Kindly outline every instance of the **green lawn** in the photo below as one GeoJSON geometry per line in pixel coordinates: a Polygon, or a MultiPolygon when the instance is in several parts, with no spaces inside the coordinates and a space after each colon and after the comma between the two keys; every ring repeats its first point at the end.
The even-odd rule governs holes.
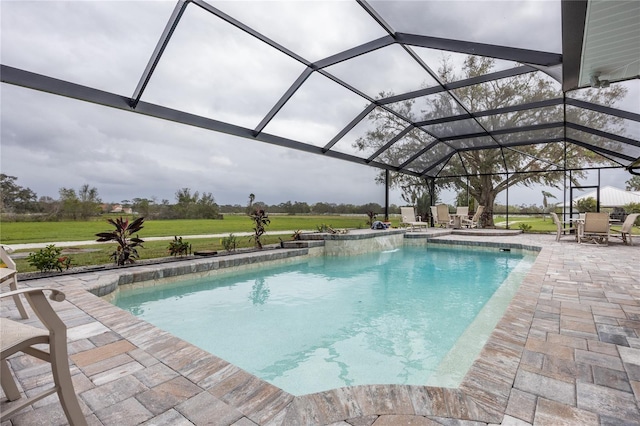
{"type": "MultiPolygon", "coordinates": [[[[70,241],[85,241],[95,239],[95,234],[99,232],[107,232],[114,228],[105,221],[75,221],[53,222],[0,222],[0,243],[9,245],[13,244],[47,242],[70,241]]],[[[155,236],[178,236],[244,232],[251,232],[253,227],[251,220],[246,215],[225,215],[224,220],[145,220],[144,228],[140,233],[140,238],[155,236]]],[[[362,228],[366,226],[366,216],[296,216],[279,215],[270,217],[271,222],[266,231],[291,230],[316,230],[318,225],[325,224],[337,228],[362,228]]]]}

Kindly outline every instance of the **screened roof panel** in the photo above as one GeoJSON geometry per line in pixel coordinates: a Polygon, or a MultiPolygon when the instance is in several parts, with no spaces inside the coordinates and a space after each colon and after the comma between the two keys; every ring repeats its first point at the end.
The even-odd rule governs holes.
{"type": "Polygon", "coordinates": [[[563,105],[555,105],[555,106],[536,108],[500,114],[495,114],[477,117],[478,122],[489,131],[539,124],[562,122],[564,119],[564,109],[563,105]]]}
{"type": "Polygon", "coordinates": [[[636,114],[640,114],[640,79],[633,79],[635,80],[622,81],[607,87],[595,89],[587,88],[567,92],[567,97],[581,100],[604,106],[610,106],[624,111],[628,111],[636,114]],[[614,103],[611,105],[611,97],[618,95],[614,103]]]}
{"type": "Polygon", "coordinates": [[[268,48],[261,42],[200,8],[191,6],[187,8],[174,34],[143,95],[141,100],[254,129],[305,68],[303,65],[275,49],[268,48]],[[238,53],[247,59],[240,62],[232,59],[238,53]],[[238,96],[242,92],[250,95],[238,96]],[[216,44],[209,41],[216,40],[216,44]]]}
{"type": "Polygon", "coordinates": [[[139,78],[173,9],[173,2],[144,2],[16,1],[3,1],[1,5],[2,49],[2,64],[11,66],[69,81],[128,96],[132,94],[139,78]],[[46,38],[41,36],[42,32],[31,31],[35,28],[45,29],[46,38]]]}
{"type": "MultiPolygon", "coordinates": [[[[436,49],[414,47],[413,49],[432,71],[439,74],[445,64],[454,71],[458,73],[455,79],[448,79],[449,82],[462,80],[467,77],[458,71],[463,69],[463,66],[466,61],[480,59],[481,57],[474,55],[470,55],[461,53],[444,51],[436,49]]],[[[498,71],[506,70],[518,67],[522,65],[516,62],[496,59],[492,59],[492,66],[484,70],[483,75],[498,71]]]]}
{"type": "Polygon", "coordinates": [[[386,106],[398,113],[411,119],[417,122],[448,117],[467,113],[454,99],[451,95],[446,92],[440,92],[438,93],[414,98],[404,101],[386,104],[386,106]]]}
{"type": "Polygon", "coordinates": [[[473,119],[464,119],[466,120],[461,120],[422,126],[421,127],[438,138],[444,138],[456,135],[482,132],[485,130],[473,119]]]}
{"type": "Polygon", "coordinates": [[[495,134],[494,137],[502,146],[515,145],[532,141],[563,138],[564,131],[564,127],[555,127],[553,128],[534,130],[529,130],[525,132],[519,132],[504,134],[495,134]]]}
{"type": "Polygon", "coordinates": [[[582,131],[573,129],[567,129],[567,137],[608,151],[611,153],[617,153],[636,158],[640,157],[640,144],[637,146],[621,142],[582,131]]]}
{"type": "Polygon", "coordinates": [[[317,146],[324,146],[357,115],[362,111],[362,99],[350,91],[321,75],[314,73],[306,80],[304,85],[294,93],[292,97],[266,126],[264,132],[308,143],[317,146]]]}
{"type": "Polygon", "coordinates": [[[468,171],[472,175],[482,174],[487,172],[482,167],[478,168],[473,166],[473,164],[479,164],[477,158],[481,156],[492,163],[499,171],[499,173],[504,173],[510,170],[505,169],[504,158],[504,150],[497,148],[490,148],[483,150],[461,151],[459,155],[464,163],[464,169],[468,171]]]}
{"type": "Polygon", "coordinates": [[[461,101],[463,106],[472,112],[476,112],[524,104],[545,99],[562,97],[560,84],[542,72],[538,71],[530,74],[509,77],[482,83],[473,86],[450,90],[461,101]],[[523,96],[523,93],[532,93],[533,96],[523,96]]]}
{"type": "Polygon", "coordinates": [[[399,94],[433,86],[437,84],[434,78],[398,45],[392,45],[356,57],[325,68],[327,71],[370,96],[372,98],[379,98],[381,93],[399,94]]]}
{"type": "Polygon", "coordinates": [[[615,116],[606,113],[567,105],[567,121],[573,123],[593,129],[603,131],[615,135],[628,137],[636,140],[640,140],[640,122],[633,120],[615,116]]]}
{"type": "Polygon", "coordinates": [[[407,165],[406,168],[417,173],[421,173],[426,170],[434,166],[442,158],[452,154],[455,150],[449,146],[443,143],[438,143],[425,152],[407,165]]]}
{"type": "Polygon", "coordinates": [[[488,136],[482,136],[480,137],[475,137],[463,139],[459,139],[447,141],[448,144],[458,150],[463,150],[483,147],[487,147],[498,146],[495,140],[488,136]]]}
{"type": "Polygon", "coordinates": [[[554,2],[544,6],[557,9],[557,19],[549,19],[549,14],[534,13],[535,8],[531,7],[535,1],[502,2],[490,1],[442,1],[373,1],[372,5],[396,31],[444,38],[477,42],[553,52],[562,52],[561,39],[560,2],[554,2]],[[437,21],[439,25],[432,25],[437,21]]]}
{"type": "Polygon", "coordinates": [[[415,155],[421,150],[425,148],[429,145],[434,142],[434,139],[420,130],[416,129],[412,129],[397,141],[387,150],[374,159],[378,161],[397,167],[404,163],[415,155]]]}
{"type": "Polygon", "coordinates": [[[331,149],[339,152],[350,154],[367,159],[395,137],[404,129],[409,125],[408,121],[399,123],[395,126],[387,126],[377,129],[374,122],[375,117],[383,113],[379,107],[373,110],[352,129],[334,145],[331,149]],[[370,132],[377,132],[385,134],[379,140],[379,144],[369,144],[359,143],[359,140],[366,137],[370,132]]]}
{"type": "Polygon", "coordinates": [[[379,26],[371,24],[371,18],[356,2],[346,1],[322,1],[318,2],[282,1],[255,1],[251,2],[222,0],[209,3],[278,43],[302,56],[306,60],[314,62],[386,35],[388,34],[379,26]]]}

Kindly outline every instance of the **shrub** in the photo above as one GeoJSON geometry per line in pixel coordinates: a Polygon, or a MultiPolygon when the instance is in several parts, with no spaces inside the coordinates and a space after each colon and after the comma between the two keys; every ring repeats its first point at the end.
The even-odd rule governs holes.
{"type": "Polygon", "coordinates": [[[370,229],[376,219],[377,214],[375,212],[371,211],[367,211],[366,213],[368,218],[366,224],[370,229]]]}
{"type": "Polygon", "coordinates": [[[225,237],[221,239],[221,244],[224,249],[228,252],[234,251],[236,250],[237,242],[237,237],[232,233],[230,233],[228,237],[225,237]]]}
{"type": "Polygon", "coordinates": [[[62,248],[56,247],[52,244],[45,247],[45,248],[29,254],[27,258],[28,264],[40,270],[40,272],[46,272],[55,270],[62,272],[63,267],[67,270],[70,266],[72,261],[69,256],[60,256],[62,252],[62,248]]]}
{"type": "Polygon", "coordinates": [[[319,225],[316,225],[317,232],[322,233],[327,233],[331,229],[331,225],[328,225],[323,223],[319,225]]]}
{"type": "Polygon", "coordinates": [[[170,254],[174,256],[185,256],[191,252],[191,245],[187,242],[183,242],[182,237],[174,236],[174,240],[169,243],[169,247],[168,249],[170,254]]]}
{"type": "Polygon", "coordinates": [[[265,228],[270,222],[267,214],[264,210],[260,209],[261,210],[256,209],[250,216],[251,219],[254,223],[254,229],[253,227],[254,234],[250,238],[250,240],[253,240],[257,248],[261,249],[263,248],[261,239],[262,235],[266,232],[265,228]]]}
{"type": "Polygon", "coordinates": [[[531,230],[532,229],[532,225],[525,223],[520,223],[518,226],[523,232],[527,232],[531,230]]]}
{"type": "Polygon", "coordinates": [[[112,231],[95,234],[98,238],[97,242],[104,242],[115,241],[117,244],[116,250],[111,255],[115,263],[120,266],[129,263],[134,263],[139,256],[137,251],[137,247],[142,247],[143,240],[138,237],[137,232],[143,228],[144,217],[140,217],[131,222],[127,219],[119,218],[106,220],[116,228],[112,231]],[[136,233],[135,237],[131,236],[136,233]]]}

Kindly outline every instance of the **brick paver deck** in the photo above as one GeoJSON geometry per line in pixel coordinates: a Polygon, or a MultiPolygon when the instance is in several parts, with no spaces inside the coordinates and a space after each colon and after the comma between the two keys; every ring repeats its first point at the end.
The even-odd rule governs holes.
{"type": "MultiPolygon", "coordinates": [[[[640,424],[640,242],[628,247],[615,240],[608,246],[579,245],[566,237],[557,243],[552,235],[521,235],[508,237],[448,235],[439,238],[458,243],[522,244],[542,249],[508,309],[458,389],[396,385],[360,386],[295,397],[216,357],[138,319],[86,291],[105,279],[101,272],[22,282],[21,286],[61,286],[68,300],[54,305],[69,328],[69,347],[74,385],[89,424],[96,425],[309,425],[377,426],[398,425],[636,425],[640,424]]],[[[0,426],[67,424],[55,394],[22,411],[0,426]]],[[[27,394],[50,385],[52,379],[48,365],[27,356],[15,356],[10,363],[17,376],[20,389],[27,394]]],[[[2,316],[19,317],[10,300],[2,302],[2,316]]],[[[0,408],[10,406],[3,394],[0,408]]]]}

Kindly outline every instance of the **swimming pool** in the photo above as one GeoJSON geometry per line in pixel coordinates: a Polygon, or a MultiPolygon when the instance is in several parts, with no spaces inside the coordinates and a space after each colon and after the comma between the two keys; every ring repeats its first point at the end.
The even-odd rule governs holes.
{"type": "Polygon", "coordinates": [[[173,284],[120,291],[114,302],[118,306],[264,379],[292,394],[300,395],[345,386],[364,384],[398,384],[443,385],[442,380],[454,387],[475,357],[508,303],[519,282],[532,262],[532,257],[506,252],[441,248],[405,247],[398,250],[355,256],[314,258],[301,263],[245,273],[235,273],[208,279],[188,280],[173,284]],[[497,289],[503,303],[493,303],[497,289]],[[458,339],[465,334],[476,342],[469,345],[468,339],[458,339]]]}

